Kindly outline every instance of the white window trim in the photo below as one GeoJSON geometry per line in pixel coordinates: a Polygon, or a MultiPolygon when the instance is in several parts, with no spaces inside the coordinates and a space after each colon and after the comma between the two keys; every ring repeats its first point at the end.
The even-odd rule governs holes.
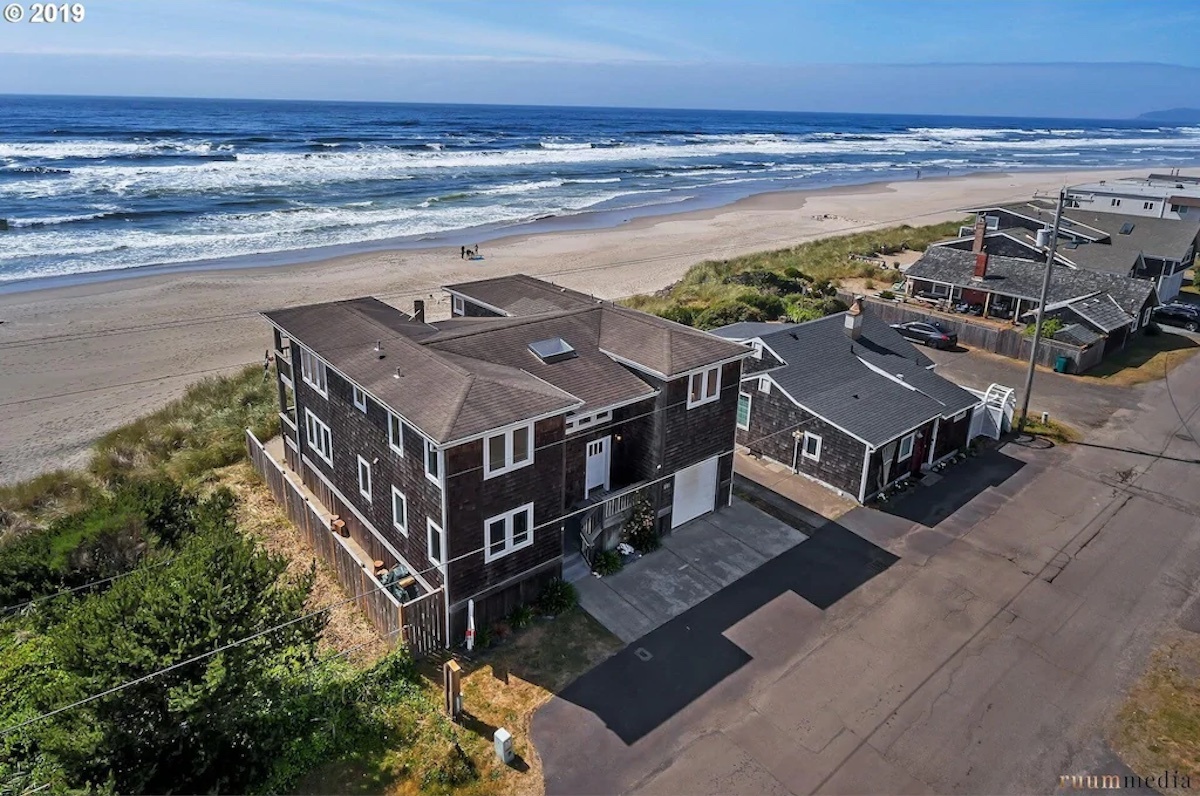
{"type": "Polygon", "coordinates": [[[954,415],[951,422],[959,422],[965,418],[968,412],[969,411],[965,409],[954,415]]]}
{"type": "Polygon", "coordinates": [[[801,450],[801,454],[803,458],[818,462],[820,461],[823,442],[822,436],[806,431],[803,436],[801,450]],[[815,453],[810,454],[808,450],[808,442],[811,439],[816,441],[816,449],[815,453]]]}
{"type": "Polygon", "coordinates": [[[485,480],[534,464],[534,424],[530,423],[525,425],[514,427],[498,433],[484,436],[483,443],[484,480],[485,480]],[[528,442],[527,447],[528,455],[526,459],[520,462],[516,462],[513,457],[514,447],[513,441],[515,433],[522,429],[526,429],[528,442]],[[490,459],[490,442],[493,438],[504,436],[505,448],[504,463],[498,467],[493,468],[490,459]]]}
{"type": "Polygon", "coordinates": [[[356,386],[352,384],[352,400],[355,407],[365,414],[367,411],[367,396],[365,392],[356,386]]]}
{"type": "Polygon", "coordinates": [[[362,456],[358,454],[357,459],[357,473],[359,492],[368,502],[372,502],[372,496],[371,491],[372,483],[371,463],[362,456]],[[366,480],[365,489],[363,482],[364,467],[365,468],[366,480]]]}
{"type": "Polygon", "coordinates": [[[300,351],[302,380],[324,397],[328,398],[328,374],[326,364],[309,349],[301,347],[300,351]]]}
{"type": "Polygon", "coordinates": [[[689,374],[687,385],[687,408],[691,409],[718,400],[721,392],[721,366],[717,365],[689,374]],[[702,378],[701,398],[697,399],[692,398],[692,381],[696,378],[702,378]],[[711,395],[707,393],[708,377],[714,370],[717,375],[715,389],[711,395]]]}
{"type": "Polygon", "coordinates": [[[407,538],[408,535],[407,523],[408,515],[407,497],[398,489],[394,485],[391,487],[392,503],[392,526],[407,538]],[[404,510],[404,522],[402,523],[397,520],[396,513],[396,499],[399,498],[404,510]]]}
{"type": "Polygon", "coordinates": [[[901,438],[898,449],[899,451],[897,462],[901,462],[911,458],[915,449],[915,445],[916,431],[901,438]],[[905,443],[908,442],[908,452],[904,454],[905,443]]]}
{"type": "Polygon", "coordinates": [[[1152,308],[1148,308],[1144,311],[1141,324],[1143,327],[1149,324],[1151,319],[1152,313],[1152,308]]]}
{"type": "Polygon", "coordinates": [[[931,293],[936,296],[949,296],[950,292],[950,286],[942,283],[933,282],[935,283],[931,283],[931,293]]]}
{"type": "Polygon", "coordinates": [[[308,446],[322,461],[331,466],[333,465],[333,456],[332,435],[329,426],[321,421],[310,409],[305,408],[305,435],[308,446]],[[326,450],[322,439],[320,439],[322,430],[328,442],[328,450],[326,450]],[[318,439],[313,439],[315,430],[318,439]]]}
{"type": "Polygon", "coordinates": [[[752,356],[757,359],[761,360],[763,357],[764,343],[760,340],[752,340],[751,342],[752,356]]]}
{"type": "Polygon", "coordinates": [[[388,414],[388,440],[389,448],[403,458],[404,456],[404,420],[399,416],[389,411],[388,414]],[[397,430],[400,438],[396,439],[393,434],[393,427],[397,430]]]}
{"type": "Polygon", "coordinates": [[[740,415],[740,399],[745,398],[747,402],[746,422],[744,426],[740,420],[736,420],[736,427],[743,430],[749,430],[750,415],[752,410],[753,398],[751,394],[744,392],[739,392],[739,408],[738,415],[740,415]]]}
{"type": "Polygon", "coordinates": [[[427,517],[427,558],[444,573],[447,553],[446,546],[446,539],[442,528],[435,523],[432,519],[427,517]],[[432,554],[432,541],[435,531],[439,540],[440,558],[435,558],[432,554]]]}
{"type": "Polygon", "coordinates": [[[766,394],[770,394],[771,382],[769,378],[764,376],[765,377],[759,377],[758,382],[758,391],[766,394]]]}
{"type": "Polygon", "coordinates": [[[568,416],[565,426],[565,432],[569,434],[584,430],[600,423],[606,422],[612,419],[612,410],[605,410],[593,414],[568,416]]]}
{"type": "Polygon", "coordinates": [[[438,486],[442,486],[442,480],[444,473],[444,465],[442,451],[438,450],[434,443],[428,440],[424,440],[424,471],[427,479],[438,486]],[[437,465],[437,475],[436,477],[428,471],[431,452],[437,465]]]}
{"type": "Polygon", "coordinates": [[[489,518],[484,521],[484,553],[485,563],[489,563],[532,545],[534,537],[533,508],[534,504],[530,502],[517,508],[489,518]],[[505,524],[505,546],[503,550],[496,553],[491,552],[492,542],[490,536],[490,525],[498,520],[503,520],[505,524]],[[527,514],[528,520],[526,541],[517,544],[513,543],[513,517],[523,513],[527,514]]]}
{"type": "Polygon", "coordinates": [[[463,297],[455,294],[452,298],[452,314],[456,316],[465,316],[465,303],[463,297]]]}

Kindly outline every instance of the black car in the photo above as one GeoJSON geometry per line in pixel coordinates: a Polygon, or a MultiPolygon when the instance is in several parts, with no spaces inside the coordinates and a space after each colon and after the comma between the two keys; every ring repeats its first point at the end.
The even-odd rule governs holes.
{"type": "Polygon", "coordinates": [[[1165,325],[1181,327],[1192,333],[1200,329],[1200,309],[1195,305],[1183,303],[1169,303],[1153,309],[1152,318],[1155,322],[1165,325]]]}
{"type": "Polygon", "coordinates": [[[892,325],[893,328],[908,340],[941,349],[947,349],[954,348],[957,344],[957,335],[937,321],[914,321],[892,325]]]}

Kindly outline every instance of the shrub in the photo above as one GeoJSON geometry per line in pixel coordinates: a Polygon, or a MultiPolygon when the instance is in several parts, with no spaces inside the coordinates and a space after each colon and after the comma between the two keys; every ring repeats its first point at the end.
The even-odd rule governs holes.
{"type": "MultiPolygon", "coordinates": [[[[1052,338],[1055,334],[1063,329],[1064,325],[1060,319],[1056,318],[1045,318],[1042,323],[1040,336],[1043,338],[1052,338]]],[[[1025,327],[1023,334],[1027,337],[1033,337],[1036,326],[1033,322],[1025,327]]]]}
{"type": "Polygon", "coordinates": [[[695,319],[695,312],[689,307],[677,304],[672,304],[665,308],[659,313],[660,317],[685,325],[690,326],[694,325],[695,319]]]}
{"type": "Polygon", "coordinates": [[[895,297],[895,292],[886,289],[879,292],[879,297],[886,300],[893,300],[895,297]]]}
{"type": "Polygon", "coordinates": [[[783,274],[790,279],[803,281],[804,282],[811,282],[812,278],[795,266],[789,266],[784,268],[783,274]]]}
{"type": "Polygon", "coordinates": [[[742,321],[761,321],[765,320],[763,313],[757,308],[736,300],[727,300],[714,305],[700,313],[695,319],[695,327],[707,330],[742,321]]]}
{"type": "Polygon", "coordinates": [[[776,319],[784,315],[786,311],[785,303],[780,297],[771,293],[757,293],[748,291],[738,295],[737,300],[758,310],[766,319],[776,319]]]}
{"type": "Polygon", "coordinates": [[[864,283],[864,287],[868,290],[872,290],[876,288],[875,282],[871,279],[867,279],[864,283]]]}
{"type": "Polygon", "coordinates": [[[575,607],[578,602],[578,594],[574,585],[556,577],[546,585],[541,594],[538,601],[539,608],[548,615],[559,615],[575,607]]]}
{"type": "Polygon", "coordinates": [[[620,571],[623,565],[620,555],[614,550],[606,550],[596,553],[593,571],[602,576],[608,576],[620,571]]]}
{"type": "Polygon", "coordinates": [[[76,472],[59,470],[40,475],[28,480],[0,488],[0,510],[11,515],[18,513],[40,514],[45,511],[57,508],[78,509],[96,490],[85,476],[76,472]]]}
{"type": "Polygon", "coordinates": [[[513,630],[519,630],[529,626],[532,622],[534,617],[532,610],[527,605],[519,605],[509,615],[508,622],[513,630]]]}
{"type": "Polygon", "coordinates": [[[642,497],[635,502],[632,508],[631,515],[622,528],[622,540],[640,552],[648,552],[657,549],[662,544],[656,529],[656,521],[653,509],[647,497],[642,497]]]}

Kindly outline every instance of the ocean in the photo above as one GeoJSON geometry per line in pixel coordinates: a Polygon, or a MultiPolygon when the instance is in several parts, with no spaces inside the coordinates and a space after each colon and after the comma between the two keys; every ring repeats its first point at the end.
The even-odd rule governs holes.
{"type": "Polygon", "coordinates": [[[619,223],[635,216],[724,204],[755,193],[901,179],[1018,169],[1190,166],[1200,162],[1200,127],[1122,121],[710,111],[172,99],[2,96],[0,105],[0,220],[0,286],[22,280],[41,281],[184,263],[271,262],[347,251],[435,244],[470,245],[516,231],[619,223]]]}

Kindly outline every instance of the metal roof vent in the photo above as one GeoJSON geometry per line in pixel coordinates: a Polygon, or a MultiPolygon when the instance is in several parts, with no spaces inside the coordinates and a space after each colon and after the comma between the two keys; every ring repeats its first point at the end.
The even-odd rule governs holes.
{"type": "Polygon", "coordinates": [[[573,347],[560,337],[533,342],[528,345],[529,349],[545,363],[551,364],[577,357],[577,353],[573,347]]]}

